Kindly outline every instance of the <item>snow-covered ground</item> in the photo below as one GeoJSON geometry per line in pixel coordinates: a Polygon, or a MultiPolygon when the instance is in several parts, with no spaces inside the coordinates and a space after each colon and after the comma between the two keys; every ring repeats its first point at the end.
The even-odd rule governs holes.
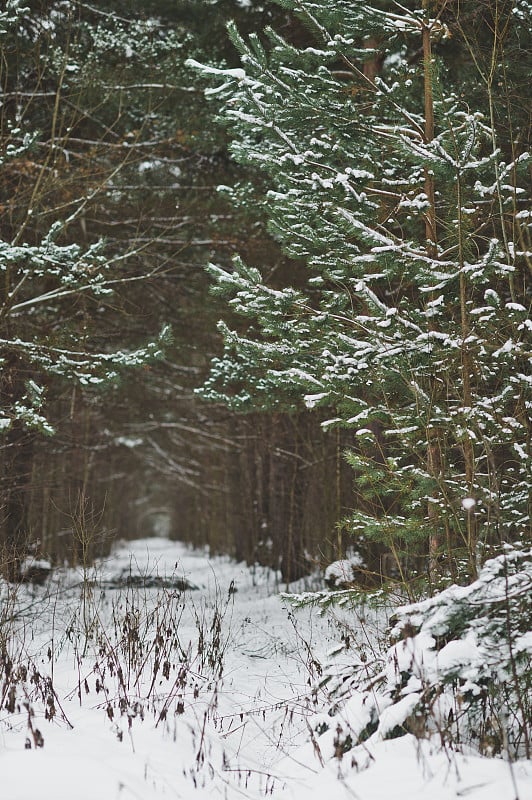
{"type": "MultiPolygon", "coordinates": [[[[274,573],[188,549],[181,544],[153,538],[124,544],[83,583],[79,572],[67,571],[42,587],[2,587],[0,617],[1,684],[0,739],[0,800],[145,800],[204,797],[234,798],[271,796],[291,800],[382,800],[469,798],[475,800],[528,800],[532,797],[532,763],[513,763],[442,749],[435,740],[417,740],[409,735],[386,741],[373,736],[367,743],[334,758],[334,729],[319,737],[310,725],[329,704],[325,690],[314,690],[322,668],[341,639],[342,631],[335,620],[309,609],[294,611],[282,600],[274,573]],[[182,591],[172,587],[188,582],[198,588],[182,591]]],[[[351,635],[370,649],[378,643],[385,623],[378,616],[361,621],[353,614],[351,635]]],[[[362,713],[355,703],[339,714],[362,713]]]]}

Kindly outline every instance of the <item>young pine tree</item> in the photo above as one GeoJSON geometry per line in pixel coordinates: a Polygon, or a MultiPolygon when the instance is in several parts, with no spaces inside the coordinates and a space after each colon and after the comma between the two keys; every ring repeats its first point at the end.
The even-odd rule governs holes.
{"type": "Polygon", "coordinates": [[[265,280],[257,269],[237,259],[232,271],[210,264],[217,291],[227,296],[230,309],[245,318],[237,330],[220,323],[225,345],[201,393],[241,411],[257,407],[328,407],[331,412],[326,427],[345,426],[353,433],[347,456],[355,471],[358,503],[346,523],[352,533],[386,544],[402,568],[404,553],[425,553],[434,577],[444,557],[452,574],[475,575],[485,546],[530,536],[531,475],[530,284],[531,276],[528,126],[519,102],[525,98],[522,59],[530,17],[529,3],[463,4],[424,1],[403,6],[384,2],[281,0],[299,20],[292,42],[270,29],[244,39],[233,25],[228,32],[241,57],[241,68],[222,69],[197,65],[213,85],[206,91],[221,104],[221,119],[231,132],[233,158],[258,172],[267,188],[260,197],[246,185],[230,189],[237,203],[259,203],[273,236],[289,256],[307,265],[305,283],[277,286],[265,280]]]}

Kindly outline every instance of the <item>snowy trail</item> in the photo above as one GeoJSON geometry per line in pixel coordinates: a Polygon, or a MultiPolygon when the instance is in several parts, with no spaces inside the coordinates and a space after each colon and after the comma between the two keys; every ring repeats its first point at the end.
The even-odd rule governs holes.
{"type": "MultiPolygon", "coordinates": [[[[304,738],[305,726],[298,716],[296,697],[308,691],[308,672],[300,654],[299,636],[313,637],[311,614],[298,615],[298,635],[281,603],[272,572],[259,568],[252,570],[223,558],[209,558],[205,553],[188,550],[183,544],[154,539],[128,543],[97,569],[97,585],[109,585],[122,574],[183,577],[199,588],[185,593],[176,630],[182,647],[191,651],[191,673],[198,672],[200,688],[196,698],[188,685],[183,691],[184,714],[160,723],[146,708],[144,721],[134,717],[130,729],[123,718],[110,719],[105,711],[106,699],[94,693],[93,656],[84,656],[82,666],[76,664],[77,652],[64,637],[80,595],[80,589],[60,590],[54,600],[46,597],[48,589],[36,587],[32,596],[19,597],[21,605],[40,611],[36,619],[21,619],[18,635],[23,649],[42,666],[42,672],[51,673],[45,654],[54,640],[53,682],[68,722],[43,720],[36,705],[32,725],[43,733],[44,747],[24,749],[28,734],[27,711],[1,715],[0,741],[1,799],[6,800],[55,800],[70,799],[187,797],[204,787],[222,796],[254,792],[262,794],[273,787],[272,771],[284,752],[304,738]],[[205,651],[213,647],[211,624],[216,613],[220,619],[218,651],[213,654],[223,662],[223,679],[204,679],[199,676],[210,671],[197,655],[198,627],[203,629],[205,651]],[[83,690],[81,704],[76,695],[80,678],[88,677],[89,691],[83,690]]],[[[91,600],[101,618],[110,619],[112,601],[122,595],[124,613],[134,592],[107,589],[101,598],[96,587],[91,600]]],[[[157,590],[138,590],[137,605],[157,603],[157,590]]],[[[320,625],[319,632],[322,643],[326,624],[320,625]]],[[[80,577],[70,573],[70,585],[80,577]]],[[[132,694],[142,696],[140,685],[132,694]]]]}
{"type": "MultiPolygon", "coordinates": [[[[332,733],[310,742],[307,718],[321,707],[319,694],[312,702],[310,662],[322,663],[340,636],[332,621],[305,609],[292,615],[280,598],[274,575],[269,570],[248,568],[224,558],[209,558],[205,553],[187,550],[183,544],[154,539],[123,544],[97,571],[98,578],[82,606],[77,576],[71,571],[55,593],[48,587],[21,590],[17,600],[21,608],[10,644],[18,658],[42,677],[19,682],[15,708],[0,711],[0,800],[159,800],[165,798],[221,797],[231,800],[272,796],[290,800],[346,799],[443,800],[464,796],[477,800],[515,800],[509,767],[501,761],[438,752],[428,741],[420,743],[409,736],[367,747],[363,761],[354,766],[350,752],[341,761],[332,757],[332,733]],[[168,590],[133,588],[112,589],[119,575],[187,580],[199,588],[181,595],[168,590]],[[156,645],[162,652],[186,654],[162,667],[153,681],[156,645]],[[50,722],[42,717],[50,704],[50,685],[55,716],[50,722]],[[35,747],[35,730],[41,732],[45,746],[35,747]]],[[[519,800],[532,798],[532,766],[524,761],[514,767],[519,800]]],[[[10,600],[3,586],[3,608],[10,600]]]]}

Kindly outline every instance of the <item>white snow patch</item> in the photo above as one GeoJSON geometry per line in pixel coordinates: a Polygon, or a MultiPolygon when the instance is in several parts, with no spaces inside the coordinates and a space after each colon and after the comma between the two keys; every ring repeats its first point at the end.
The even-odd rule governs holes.
{"type": "Polygon", "coordinates": [[[467,497],[462,499],[461,504],[463,508],[467,511],[471,511],[476,505],[476,501],[475,499],[470,497],[467,497]]]}

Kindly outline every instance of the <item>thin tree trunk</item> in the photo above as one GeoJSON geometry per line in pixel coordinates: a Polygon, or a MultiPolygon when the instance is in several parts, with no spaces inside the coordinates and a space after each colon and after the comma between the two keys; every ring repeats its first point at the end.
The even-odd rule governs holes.
{"type": "MultiPolygon", "coordinates": [[[[426,143],[430,143],[434,138],[435,130],[433,88],[433,76],[430,13],[430,0],[423,0],[423,9],[426,13],[422,28],[423,61],[424,79],[424,106],[425,116],[424,137],[426,143]]],[[[425,215],[425,236],[427,253],[432,259],[437,257],[437,239],[434,177],[431,171],[425,166],[424,171],[424,184],[425,192],[428,202],[428,208],[425,215]]],[[[434,580],[438,572],[438,560],[442,543],[440,513],[437,504],[438,492],[429,500],[427,512],[430,524],[429,547],[429,578],[434,580]]],[[[436,429],[429,427],[427,435],[427,470],[430,476],[439,481],[441,477],[442,460],[441,455],[440,432],[436,429]]]]}
{"type": "MultiPolygon", "coordinates": [[[[428,14],[422,28],[424,78],[425,142],[429,144],[434,138],[435,125],[434,118],[433,83],[432,51],[431,42],[431,29],[429,17],[430,0],[423,0],[423,8],[428,14]]],[[[436,222],[434,177],[431,171],[426,167],[424,168],[425,190],[429,205],[425,217],[425,233],[427,241],[427,250],[430,256],[435,258],[437,254],[436,241],[437,241],[436,222]]]]}
{"type": "MultiPolygon", "coordinates": [[[[460,297],[461,330],[462,394],[463,405],[466,410],[472,408],[472,388],[471,384],[472,368],[471,352],[467,341],[469,334],[469,317],[467,307],[467,284],[463,269],[464,263],[462,213],[462,198],[460,174],[457,178],[458,238],[460,277],[459,285],[460,297]]],[[[471,577],[475,578],[477,574],[476,560],[477,542],[477,525],[474,505],[466,509],[467,517],[467,526],[466,541],[471,577]]],[[[466,490],[469,498],[474,498],[475,454],[472,439],[466,431],[463,448],[466,490]]]]}
{"type": "MultiPolygon", "coordinates": [[[[381,69],[383,61],[383,56],[381,53],[377,53],[372,57],[365,61],[363,67],[363,73],[373,84],[375,80],[381,69]]],[[[378,50],[380,43],[376,37],[371,36],[364,40],[363,45],[365,49],[371,49],[378,50]]]]}

